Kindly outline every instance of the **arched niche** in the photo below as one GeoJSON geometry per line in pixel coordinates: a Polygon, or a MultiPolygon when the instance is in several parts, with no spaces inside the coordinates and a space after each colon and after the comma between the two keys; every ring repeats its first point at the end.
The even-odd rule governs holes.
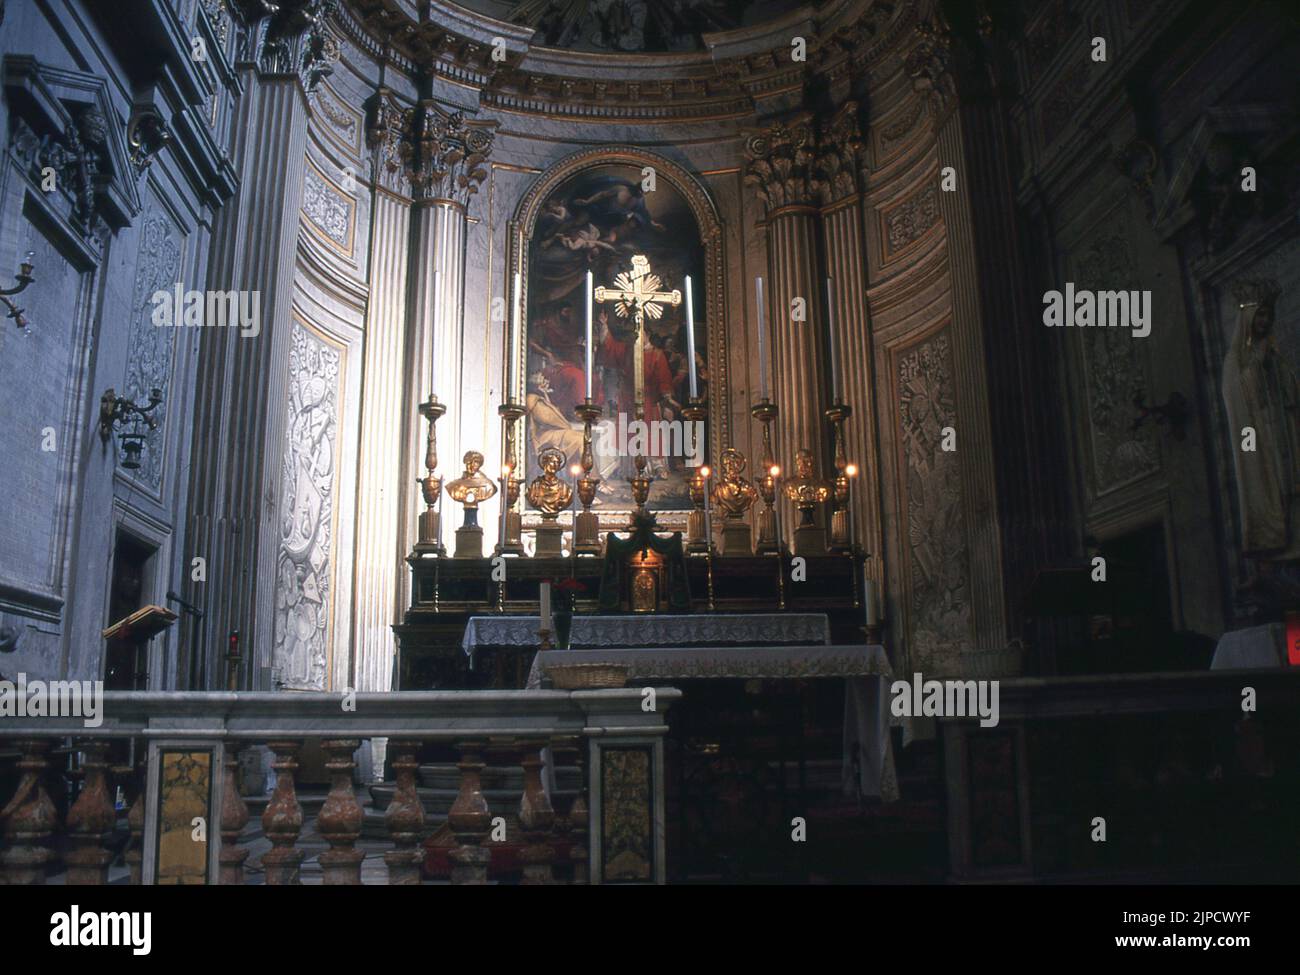
{"type": "MultiPolygon", "coordinates": [[[[530,353],[530,323],[537,324],[550,305],[567,300],[557,296],[573,286],[563,275],[537,275],[541,254],[559,249],[570,254],[585,254],[579,226],[561,231],[567,242],[554,241],[557,222],[562,229],[565,224],[553,205],[576,187],[596,190],[619,182],[640,184],[646,166],[654,169],[656,191],[645,194],[645,215],[654,220],[659,201],[679,203],[694,221],[700,255],[698,278],[693,274],[697,330],[704,329],[703,352],[708,379],[706,391],[709,408],[707,450],[714,455],[730,442],[726,356],[727,335],[722,224],[712,200],[690,172],[663,156],[635,147],[609,146],[579,151],[563,159],[542,174],[521,200],[509,225],[508,271],[509,309],[521,301],[521,326],[506,352],[511,365],[508,394],[511,401],[528,404],[530,357],[535,363],[536,349],[530,353]]],[[[531,416],[523,418],[516,432],[527,477],[534,474],[535,452],[530,433],[534,422],[531,416]]],[[[630,268],[631,249],[616,239],[613,244],[621,250],[615,260],[600,245],[598,261],[620,260],[623,271],[630,268]]],[[[621,498],[596,506],[600,514],[613,514],[631,509],[621,498]]],[[[580,331],[585,313],[583,300],[573,304],[571,319],[580,331]]],[[[679,279],[665,281],[665,290],[684,289],[679,279]]],[[[663,243],[672,246],[689,244],[670,234],[663,243]]],[[[668,509],[685,511],[689,503],[671,503],[668,509]]],[[[613,286],[613,279],[598,277],[595,284],[613,286]]],[[[600,389],[594,389],[592,398],[601,401],[600,389]]],[[[650,506],[662,508],[652,495],[650,506]]],[[[675,471],[668,477],[684,481],[675,471]]],[[[674,524],[671,515],[664,524],[674,524]]]]}

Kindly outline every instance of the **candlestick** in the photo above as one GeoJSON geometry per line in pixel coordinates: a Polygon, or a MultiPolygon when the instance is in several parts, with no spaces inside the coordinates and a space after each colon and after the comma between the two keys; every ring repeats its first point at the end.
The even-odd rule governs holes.
{"type": "Polygon", "coordinates": [[[516,423],[527,411],[519,404],[508,401],[498,406],[498,414],[503,420],[503,470],[509,472],[506,479],[507,493],[503,503],[504,509],[503,516],[505,527],[502,543],[502,552],[523,556],[523,549],[521,536],[522,517],[512,509],[518,496],[521,479],[514,476],[518,466],[516,451],[516,423]]]}
{"type": "Polygon", "coordinates": [[[853,542],[848,519],[848,505],[849,479],[846,473],[849,465],[846,454],[844,423],[852,414],[852,408],[836,399],[831,407],[824,414],[832,426],[836,475],[833,482],[831,527],[829,547],[832,551],[851,551],[853,542]]]}
{"type": "Polygon", "coordinates": [[[763,288],[763,283],[760,275],[756,280],[758,342],[760,377],[760,397],[764,400],[769,399],[768,368],[768,361],[766,348],[763,288]]]}
{"type": "Polygon", "coordinates": [[[591,509],[600,478],[591,474],[594,464],[592,444],[592,426],[601,416],[602,410],[589,399],[576,405],[575,413],[584,426],[581,465],[583,476],[576,481],[576,493],[583,506],[583,511],[576,516],[574,548],[586,554],[600,554],[599,518],[591,509]]]}
{"type": "Polygon", "coordinates": [[[700,468],[700,473],[704,487],[704,509],[706,556],[706,568],[708,603],[708,608],[711,613],[715,608],[712,563],[713,553],[711,525],[711,490],[709,486],[711,471],[709,466],[705,465],[700,468]]]}
{"type": "Polygon", "coordinates": [[[445,554],[441,541],[439,500],[442,490],[442,477],[435,472],[438,465],[436,431],[436,421],[446,413],[446,406],[438,401],[436,395],[430,394],[428,401],[420,404],[419,411],[428,422],[425,462],[426,476],[417,480],[421,487],[426,510],[420,513],[418,541],[415,546],[416,551],[427,552],[440,556],[445,554]]]}
{"type": "Polygon", "coordinates": [[[874,580],[870,579],[868,567],[864,564],[863,570],[864,580],[864,615],[866,626],[871,629],[879,625],[879,615],[874,580]]]}
{"type": "Polygon", "coordinates": [[[689,373],[689,389],[690,399],[698,398],[696,365],[695,358],[695,340],[692,283],[691,278],[688,274],[685,279],[687,325],[687,353],[689,373]]]}
{"type": "MultiPolygon", "coordinates": [[[[593,372],[593,274],[589,269],[586,275],[586,343],[585,366],[585,397],[589,402],[592,398],[593,384],[592,378],[593,372]]],[[[689,292],[689,277],[688,280],[688,294],[689,292]]]]}
{"type": "Polygon", "coordinates": [[[762,456],[758,468],[763,473],[757,484],[763,506],[758,513],[756,523],[758,529],[755,550],[756,554],[768,554],[779,551],[776,523],[777,513],[775,507],[777,493],[774,470],[779,473],[773,453],[771,427],[778,415],[778,407],[765,399],[751,408],[751,415],[762,424],[762,456]]]}
{"type": "Polygon", "coordinates": [[[501,501],[500,532],[499,542],[497,548],[498,552],[504,554],[506,548],[507,528],[507,515],[509,507],[509,481],[510,467],[508,463],[502,466],[500,481],[500,497],[501,501]]]}
{"type": "MultiPolygon", "coordinates": [[[[576,505],[578,491],[574,490],[570,495],[571,530],[570,556],[572,561],[571,576],[576,578],[576,571],[578,532],[576,505]]],[[[576,485],[583,470],[579,464],[575,463],[570,466],[569,471],[576,485]]]]}
{"type": "Polygon", "coordinates": [[[549,580],[545,580],[540,583],[540,593],[539,628],[546,633],[553,632],[553,627],[551,615],[551,584],[549,580]]]}
{"type": "Polygon", "coordinates": [[[835,324],[832,280],[829,276],[826,281],[827,316],[829,333],[830,365],[832,392],[832,402],[836,403],[840,402],[839,361],[838,338],[835,324]]]}

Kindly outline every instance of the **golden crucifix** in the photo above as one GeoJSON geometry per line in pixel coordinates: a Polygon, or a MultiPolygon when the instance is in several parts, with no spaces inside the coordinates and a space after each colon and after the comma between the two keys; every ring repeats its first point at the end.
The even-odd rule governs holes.
{"type": "Polygon", "coordinates": [[[657,290],[663,285],[659,276],[651,273],[648,258],[643,255],[633,255],[631,272],[619,272],[614,281],[615,288],[595,287],[593,294],[594,303],[615,302],[615,311],[621,317],[632,317],[635,325],[634,366],[634,407],[635,419],[644,420],[644,327],[646,316],[656,320],[662,316],[664,303],[675,307],[682,303],[681,291],[663,292],[657,290]]]}

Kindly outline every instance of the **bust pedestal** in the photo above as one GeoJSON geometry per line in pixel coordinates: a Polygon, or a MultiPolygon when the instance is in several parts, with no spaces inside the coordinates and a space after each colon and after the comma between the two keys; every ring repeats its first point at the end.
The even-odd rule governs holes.
{"type": "Polygon", "coordinates": [[[437,510],[430,508],[420,513],[418,524],[418,540],[415,546],[416,551],[425,552],[432,552],[440,555],[445,554],[445,549],[438,540],[440,515],[437,510]]]}
{"type": "Polygon", "coordinates": [[[564,528],[557,521],[544,521],[536,528],[536,557],[558,557],[563,555],[563,542],[564,528]]]}
{"type": "Polygon", "coordinates": [[[459,559],[481,559],[483,555],[483,528],[476,524],[465,524],[455,530],[456,543],[453,557],[459,559]]]}
{"type": "Polygon", "coordinates": [[[793,545],[793,554],[799,556],[824,556],[827,552],[826,537],[825,530],[814,524],[800,524],[794,532],[793,545]]]}
{"type": "Polygon", "coordinates": [[[752,534],[750,525],[742,519],[728,519],[723,521],[720,554],[724,556],[748,556],[753,554],[752,534]]]}

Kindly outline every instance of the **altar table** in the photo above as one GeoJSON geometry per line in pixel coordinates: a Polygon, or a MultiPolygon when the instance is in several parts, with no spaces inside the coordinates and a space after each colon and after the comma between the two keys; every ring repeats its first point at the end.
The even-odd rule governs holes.
{"type": "Polygon", "coordinates": [[[605,663],[627,666],[629,682],[673,682],[696,679],[767,679],[786,680],[841,678],[845,680],[844,737],[842,780],[844,793],[895,801],[898,793],[890,735],[889,680],[891,670],[886,653],[881,645],[836,645],[820,644],[791,646],[743,646],[699,647],[668,646],[551,650],[536,654],[526,687],[539,689],[547,667],[569,663],[605,663]]]}

